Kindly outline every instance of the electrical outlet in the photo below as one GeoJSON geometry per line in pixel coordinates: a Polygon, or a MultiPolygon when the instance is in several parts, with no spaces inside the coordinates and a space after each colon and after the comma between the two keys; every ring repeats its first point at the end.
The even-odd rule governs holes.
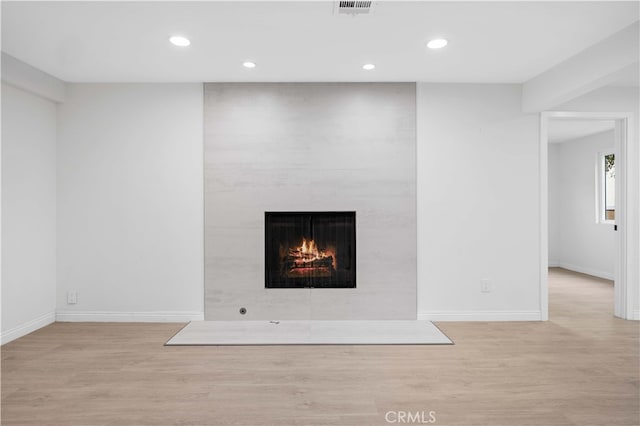
{"type": "Polygon", "coordinates": [[[68,291],[67,296],[67,304],[76,304],[77,302],[77,292],[75,291],[68,291]]]}
{"type": "Polygon", "coordinates": [[[481,292],[484,293],[490,293],[491,291],[491,281],[488,279],[482,279],[481,282],[481,292]]]}

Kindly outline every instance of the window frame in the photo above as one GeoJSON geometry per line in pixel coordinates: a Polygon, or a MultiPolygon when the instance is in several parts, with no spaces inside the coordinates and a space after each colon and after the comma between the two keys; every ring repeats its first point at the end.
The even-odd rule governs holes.
{"type": "MultiPolygon", "coordinates": [[[[606,156],[611,155],[617,156],[614,149],[607,149],[609,150],[599,151],[596,156],[596,175],[595,179],[596,189],[596,224],[615,225],[616,223],[615,218],[612,220],[606,219],[606,189],[605,166],[606,156]]],[[[614,205],[614,213],[616,209],[614,205]]]]}

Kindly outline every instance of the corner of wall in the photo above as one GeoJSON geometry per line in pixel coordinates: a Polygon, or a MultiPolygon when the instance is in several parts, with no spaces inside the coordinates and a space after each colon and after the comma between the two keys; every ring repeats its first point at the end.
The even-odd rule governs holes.
{"type": "Polygon", "coordinates": [[[56,313],[52,311],[32,320],[1,333],[0,336],[0,344],[4,345],[5,344],[31,333],[39,329],[54,323],[56,319],[56,313]]]}
{"type": "Polygon", "coordinates": [[[2,81],[13,86],[39,96],[56,103],[60,103],[64,102],[66,94],[66,83],[59,79],[13,57],[3,52],[1,56],[2,64],[2,81]]]}

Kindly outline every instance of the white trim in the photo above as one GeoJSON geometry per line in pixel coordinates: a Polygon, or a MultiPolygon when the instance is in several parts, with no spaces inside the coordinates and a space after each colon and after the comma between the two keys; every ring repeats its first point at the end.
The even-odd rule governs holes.
{"type": "Polygon", "coordinates": [[[634,263],[627,260],[627,256],[633,253],[633,248],[628,248],[629,226],[630,201],[627,189],[629,180],[628,167],[629,161],[628,154],[629,126],[633,116],[629,114],[625,117],[621,117],[616,120],[614,133],[616,161],[616,178],[615,182],[616,200],[616,208],[615,217],[616,227],[619,231],[615,232],[617,251],[614,268],[615,281],[614,290],[614,315],[624,319],[630,319],[633,313],[633,288],[628,281],[627,264],[634,263]]]}
{"type": "Polygon", "coordinates": [[[418,313],[417,320],[440,321],[542,321],[542,313],[539,311],[423,311],[418,313]]]}
{"type": "Polygon", "coordinates": [[[38,317],[25,323],[5,331],[0,334],[0,343],[2,345],[24,336],[55,322],[56,316],[55,312],[52,311],[38,317]]]}
{"type": "Polygon", "coordinates": [[[63,322],[179,322],[200,321],[204,320],[204,312],[186,311],[162,311],[140,312],[124,312],[102,311],[58,311],[56,315],[56,321],[63,322]]]}
{"type": "Polygon", "coordinates": [[[635,310],[633,313],[632,317],[629,319],[633,320],[640,321],[640,310],[635,310]]]}
{"type": "Polygon", "coordinates": [[[614,272],[609,272],[591,269],[592,268],[585,267],[559,262],[557,266],[564,269],[576,272],[581,273],[600,278],[610,280],[614,280],[614,272]]]}
{"type": "Polygon", "coordinates": [[[539,125],[539,136],[541,142],[539,148],[539,225],[540,232],[539,239],[539,245],[540,255],[538,260],[539,264],[539,280],[540,284],[539,293],[539,302],[541,315],[541,319],[546,322],[549,318],[548,311],[548,243],[548,217],[549,213],[548,208],[548,119],[546,113],[542,112],[539,125]]]}
{"type": "Polygon", "coordinates": [[[548,263],[548,268],[559,267],[561,267],[561,262],[554,260],[549,260],[548,263]]]}

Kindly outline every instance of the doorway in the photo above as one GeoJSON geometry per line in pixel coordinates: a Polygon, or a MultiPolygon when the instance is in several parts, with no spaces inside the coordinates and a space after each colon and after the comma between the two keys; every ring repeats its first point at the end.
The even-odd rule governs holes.
{"type": "MultiPolygon", "coordinates": [[[[630,289],[626,280],[627,228],[627,207],[625,193],[627,182],[626,160],[628,124],[631,114],[614,113],[543,112],[541,116],[540,137],[541,221],[540,294],[542,320],[548,320],[548,280],[549,254],[555,255],[549,245],[555,243],[548,233],[557,231],[558,224],[549,219],[549,206],[553,207],[557,194],[551,189],[549,171],[554,172],[554,167],[550,168],[549,160],[554,161],[555,147],[550,148],[549,144],[563,135],[571,134],[570,130],[596,134],[601,133],[602,138],[590,138],[604,140],[609,135],[613,139],[609,145],[601,141],[601,147],[592,156],[592,191],[587,191],[587,197],[592,194],[590,213],[592,223],[591,230],[610,242],[613,251],[611,254],[613,266],[609,271],[614,282],[614,316],[629,320],[632,313],[630,289]],[[611,180],[607,182],[606,173],[612,171],[611,166],[615,167],[615,197],[611,197],[611,180]],[[612,209],[612,199],[616,206],[612,209]],[[606,190],[610,191],[607,199],[606,190]],[[603,175],[600,180],[600,171],[603,175]]],[[[599,270],[587,270],[577,271],[598,275],[599,270]]],[[[599,143],[592,140],[592,148],[599,143]]],[[[576,265],[569,265],[569,269],[576,269],[576,265]]],[[[572,228],[573,233],[581,231],[572,228]]],[[[584,190],[582,196],[584,206],[584,190]]]]}
{"type": "Polygon", "coordinates": [[[563,275],[549,273],[550,299],[550,317],[562,312],[558,310],[557,299],[558,293],[579,301],[589,285],[604,286],[603,293],[608,301],[606,311],[613,313],[614,273],[615,263],[618,252],[615,227],[615,120],[556,119],[550,117],[548,126],[548,260],[550,268],[556,267],[602,279],[594,281],[585,280],[585,289],[575,286],[554,287],[565,281],[551,278],[563,275]]]}

